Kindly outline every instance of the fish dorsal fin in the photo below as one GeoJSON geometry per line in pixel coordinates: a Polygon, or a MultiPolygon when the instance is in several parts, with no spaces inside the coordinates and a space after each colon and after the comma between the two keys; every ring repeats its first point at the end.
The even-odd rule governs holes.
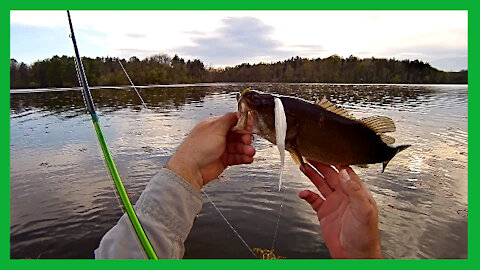
{"type": "Polygon", "coordinates": [[[395,139],[392,137],[382,134],[379,135],[381,139],[385,144],[390,145],[395,143],[395,139]]]}
{"type": "Polygon", "coordinates": [[[356,119],[351,115],[343,108],[337,106],[331,102],[327,100],[325,96],[324,96],[321,101],[316,100],[315,104],[329,111],[341,116],[351,119],[356,119]]]}
{"type": "Polygon", "coordinates": [[[393,121],[393,120],[388,117],[382,116],[372,116],[370,117],[364,118],[359,121],[367,127],[379,134],[390,132],[394,132],[396,129],[395,125],[393,121]]]}

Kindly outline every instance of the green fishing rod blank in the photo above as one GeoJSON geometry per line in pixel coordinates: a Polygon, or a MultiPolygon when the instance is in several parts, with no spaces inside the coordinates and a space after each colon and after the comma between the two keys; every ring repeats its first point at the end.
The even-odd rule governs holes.
{"type": "Polygon", "coordinates": [[[69,11],[67,11],[72,40],[75,52],[77,75],[79,76],[79,80],[82,87],[82,92],[86,106],[92,118],[92,120],[97,136],[102,151],[109,171],[114,183],[122,204],[126,212],[140,242],[146,254],[149,259],[158,259],[158,258],[139,220],[129,199],[109,150],[99,123],[99,119],[94,107],[93,102],[82,63],[78,50],[69,11]]]}
{"type": "Polygon", "coordinates": [[[108,167],[109,171],[114,182],[115,186],[125,210],[127,213],[138,237],[149,259],[158,259],[158,258],[145,233],[130,201],[121,180],[112,157],[110,153],[102,132],[99,122],[98,120],[93,122],[98,139],[108,167]]]}

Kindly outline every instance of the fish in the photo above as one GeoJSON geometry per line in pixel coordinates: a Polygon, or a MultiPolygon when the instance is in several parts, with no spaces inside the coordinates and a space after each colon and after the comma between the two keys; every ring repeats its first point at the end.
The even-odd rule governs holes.
{"type": "Polygon", "coordinates": [[[275,122],[275,98],[280,99],[285,111],[287,130],[285,138],[285,148],[296,162],[304,168],[306,160],[311,160],[335,166],[343,166],[354,165],[365,167],[369,164],[382,163],[382,172],[397,153],[407,149],[410,145],[393,146],[395,139],[385,134],[396,131],[395,125],[392,119],[384,116],[372,116],[360,119],[356,119],[343,108],[336,105],[324,98],[314,103],[297,97],[270,94],[247,88],[237,97],[238,121],[233,130],[241,133],[246,131],[247,122],[254,121],[253,133],[277,145],[275,122]]]}

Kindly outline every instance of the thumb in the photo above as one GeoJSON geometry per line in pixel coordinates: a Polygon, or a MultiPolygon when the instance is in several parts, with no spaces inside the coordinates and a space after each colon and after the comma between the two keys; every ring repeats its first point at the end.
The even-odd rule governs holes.
{"type": "Polygon", "coordinates": [[[348,197],[350,205],[352,209],[361,213],[362,214],[366,214],[370,211],[371,207],[368,198],[367,194],[364,189],[364,188],[361,184],[359,179],[356,179],[349,174],[345,168],[339,171],[340,185],[343,191],[348,197]]]}
{"type": "Polygon", "coordinates": [[[220,117],[215,120],[215,126],[216,124],[218,130],[221,134],[226,135],[231,128],[237,123],[238,119],[237,114],[233,112],[229,112],[220,117]]]}

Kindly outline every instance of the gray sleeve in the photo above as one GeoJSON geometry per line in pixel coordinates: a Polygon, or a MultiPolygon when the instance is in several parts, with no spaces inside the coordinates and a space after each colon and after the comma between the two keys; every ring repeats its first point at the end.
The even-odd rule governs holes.
{"type": "MultiPolygon", "coordinates": [[[[163,167],[157,175],[152,178],[138,200],[134,208],[141,223],[158,257],[165,259],[179,259],[183,257],[184,251],[184,243],[192,227],[195,216],[199,213],[202,207],[202,197],[201,193],[175,173],[163,167]]],[[[114,227],[108,231],[102,239],[99,246],[95,251],[95,259],[145,259],[146,256],[130,222],[128,217],[125,213],[114,227]]]]}

